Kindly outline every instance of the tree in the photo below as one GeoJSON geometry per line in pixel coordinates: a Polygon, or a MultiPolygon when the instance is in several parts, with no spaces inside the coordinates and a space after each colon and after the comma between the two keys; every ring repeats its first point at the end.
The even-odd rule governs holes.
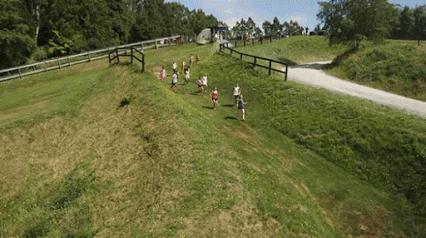
{"type": "Polygon", "coordinates": [[[420,6],[415,9],[414,12],[414,17],[415,21],[414,26],[414,33],[415,39],[419,40],[418,41],[418,45],[420,45],[420,41],[426,39],[426,5],[422,6],[420,6]]]}
{"type": "Polygon", "coordinates": [[[357,47],[359,42],[359,41],[365,38],[378,42],[382,41],[385,37],[389,36],[391,29],[397,21],[397,10],[386,0],[331,0],[327,2],[319,2],[320,6],[320,11],[317,16],[325,24],[331,43],[342,42],[354,42],[357,47]]]}
{"type": "Polygon", "coordinates": [[[265,21],[262,25],[263,30],[265,35],[267,36],[271,35],[272,31],[272,26],[271,22],[267,21],[265,21]]]}
{"type": "Polygon", "coordinates": [[[413,36],[414,26],[414,17],[413,10],[406,6],[401,12],[400,14],[399,23],[399,33],[398,31],[399,38],[405,39],[409,39],[413,36]]]}
{"type": "Polygon", "coordinates": [[[0,68],[3,68],[22,64],[26,62],[35,46],[33,37],[31,37],[31,30],[20,10],[22,6],[20,1],[16,0],[10,0],[6,1],[0,1],[0,68]]]}
{"type": "Polygon", "coordinates": [[[271,28],[271,34],[275,36],[278,36],[282,31],[282,25],[280,23],[279,19],[276,17],[274,17],[271,28]]]}
{"type": "Polygon", "coordinates": [[[298,22],[296,21],[290,20],[290,22],[287,22],[287,21],[283,23],[282,27],[285,35],[291,36],[296,35],[302,35],[304,28],[300,26],[298,22]]]}

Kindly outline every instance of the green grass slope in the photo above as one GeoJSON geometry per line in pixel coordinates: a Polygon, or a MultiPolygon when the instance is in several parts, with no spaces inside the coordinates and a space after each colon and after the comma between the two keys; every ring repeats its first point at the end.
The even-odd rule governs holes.
{"type": "Polygon", "coordinates": [[[252,46],[251,44],[244,47],[238,47],[237,50],[243,52],[265,57],[271,58],[286,62],[290,65],[300,64],[310,62],[333,60],[338,55],[342,54],[347,49],[342,45],[338,45],[330,46],[327,39],[321,36],[293,36],[288,38],[272,41],[272,44],[268,41],[261,45],[259,44],[252,46]]]}
{"type": "Polygon", "coordinates": [[[426,46],[417,46],[415,41],[402,41],[388,40],[384,44],[376,45],[369,43],[364,43],[359,50],[344,57],[335,62],[336,64],[329,72],[340,77],[359,83],[405,96],[421,100],[426,101],[426,46]]]}
{"type": "Polygon", "coordinates": [[[356,52],[343,45],[329,45],[328,41],[325,37],[317,36],[296,36],[285,39],[278,40],[261,45],[238,47],[239,51],[256,55],[273,58],[292,65],[318,61],[331,60],[335,60],[332,66],[327,68],[327,72],[343,79],[350,80],[354,82],[420,100],[426,101],[426,49],[425,45],[417,46],[417,42],[411,41],[387,40],[382,44],[374,44],[370,42],[364,42],[356,52]]]}
{"type": "MultiPolygon", "coordinates": [[[[119,67],[77,66],[73,71],[53,72],[38,77],[50,79],[47,85],[43,80],[10,82],[1,92],[0,97],[7,94],[14,102],[0,108],[0,115],[6,115],[15,108],[22,110],[21,114],[10,118],[0,126],[0,205],[0,236],[47,237],[67,236],[90,237],[94,236],[105,237],[274,237],[419,236],[422,231],[411,204],[407,200],[359,178],[360,173],[351,170],[317,148],[329,149],[334,157],[338,152],[333,150],[344,140],[316,143],[304,143],[296,134],[333,132],[329,138],[338,133],[352,132],[357,139],[366,135],[357,133],[367,122],[360,127],[355,124],[365,117],[377,122],[364,130],[370,142],[379,123],[396,123],[391,131],[404,127],[411,138],[417,138],[421,152],[425,139],[412,131],[425,129],[425,122],[369,103],[287,83],[283,83],[281,79],[268,77],[229,57],[212,54],[209,46],[197,47],[189,45],[147,52],[148,72],[141,76],[136,68],[119,67]],[[167,82],[159,82],[156,75],[160,65],[170,66],[172,61],[185,59],[190,54],[199,54],[201,62],[193,68],[192,79],[207,72],[211,86],[218,86],[221,94],[218,110],[211,110],[208,93],[198,94],[194,83],[186,85],[179,84],[176,92],[171,91],[167,82]],[[239,81],[248,102],[247,122],[239,121],[230,90],[239,81]],[[23,108],[32,104],[39,97],[48,102],[40,114],[23,108]],[[89,81],[73,89],[82,89],[81,93],[72,93],[54,85],[73,85],[83,77],[89,81]],[[19,96],[36,90],[41,93],[27,102],[19,101],[19,96]],[[336,113],[324,112],[316,107],[321,102],[336,113]],[[71,101],[67,108],[56,107],[55,101],[64,105],[71,101]],[[120,106],[124,98],[130,102],[127,106],[120,106]],[[48,94],[57,96],[49,100],[48,94]]],[[[417,158],[421,163],[424,154],[419,154],[417,158]]],[[[405,148],[413,147],[412,143],[406,143],[405,148]]],[[[348,165],[353,162],[349,155],[348,165]]]]}

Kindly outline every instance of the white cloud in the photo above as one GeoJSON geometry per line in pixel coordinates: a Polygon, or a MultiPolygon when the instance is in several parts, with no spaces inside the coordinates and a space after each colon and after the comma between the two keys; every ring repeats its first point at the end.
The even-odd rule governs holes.
{"type": "Polygon", "coordinates": [[[296,21],[300,24],[302,25],[306,25],[307,23],[307,17],[304,15],[295,15],[287,17],[285,21],[291,21],[289,20],[296,21]]]}

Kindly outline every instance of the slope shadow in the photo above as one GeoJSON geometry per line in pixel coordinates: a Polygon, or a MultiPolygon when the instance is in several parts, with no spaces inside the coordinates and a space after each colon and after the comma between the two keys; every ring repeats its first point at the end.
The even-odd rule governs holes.
{"type": "Polygon", "coordinates": [[[320,70],[322,69],[326,69],[331,67],[331,62],[326,64],[317,63],[309,64],[304,64],[298,65],[294,68],[299,68],[316,69],[320,70]]]}
{"type": "Polygon", "coordinates": [[[297,62],[291,60],[284,57],[277,57],[277,58],[279,61],[284,63],[288,65],[289,66],[296,66],[297,64],[297,62]]]}

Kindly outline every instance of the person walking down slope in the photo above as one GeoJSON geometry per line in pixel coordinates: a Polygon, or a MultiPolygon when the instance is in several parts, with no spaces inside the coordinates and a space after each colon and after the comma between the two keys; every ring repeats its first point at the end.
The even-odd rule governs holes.
{"type": "Polygon", "coordinates": [[[244,95],[240,94],[237,100],[238,100],[237,103],[238,110],[241,112],[242,116],[242,120],[245,121],[245,104],[246,104],[243,98],[243,96],[244,95]]]}
{"type": "Polygon", "coordinates": [[[176,73],[177,73],[177,63],[175,62],[173,62],[172,69],[173,67],[173,72],[176,73]]]}
{"type": "Polygon", "coordinates": [[[175,89],[178,82],[178,77],[177,72],[174,72],[172,76],[171,87],[171,89],[175,89]]]}
{"type": "Polygon", "coordinates": [[[188,68],[186,69],[185,70],[184,75],[185,83],[188,83],[190,79],[190,72],[188,68]]]}
{"type": "Polygon", "coordinates": [[[190,55],[189,60],[189,67],[192,67],[193,65],[193,60],[194,62],[193,58],[193,57],[194,56],[190,55]]]}
{"type": "Polygon", "coordinates": [[[182,71],[180,72],[184,72],[186,68],[186,62],[184,61],[182,61],[182,71]]]}
{"type": "Polygon", "coordinates": [[[213,110],[215,110],[217,103],[218,105],[218,100],[219,94],[217,88],[215,87],[211,93],[211,97],[212,105],[213,110]]]}
{"type": "Polygon", "coordinates": [[[200,92],[204,92],[205,91],[205,87],[207,87],[208,81],[207,77],[206,75],[202,77],[198,80],[197,81],[197,85],[200,90],[200,92]]]}
{"type": "Polygon", "coordinates": [[[236,87],[233,88],[233,95],[236,101],[238,102],[238,97],[240,96],[241,92],[241,90],[238,84],[237,83],[236,87]]]}
{"type": "Polygon", "coordinates": [[[160,71],[160,80],[163,81],[166,79],[167,75],[166,71],[164,66],[162,66],[162,69],[160,71]]]}

